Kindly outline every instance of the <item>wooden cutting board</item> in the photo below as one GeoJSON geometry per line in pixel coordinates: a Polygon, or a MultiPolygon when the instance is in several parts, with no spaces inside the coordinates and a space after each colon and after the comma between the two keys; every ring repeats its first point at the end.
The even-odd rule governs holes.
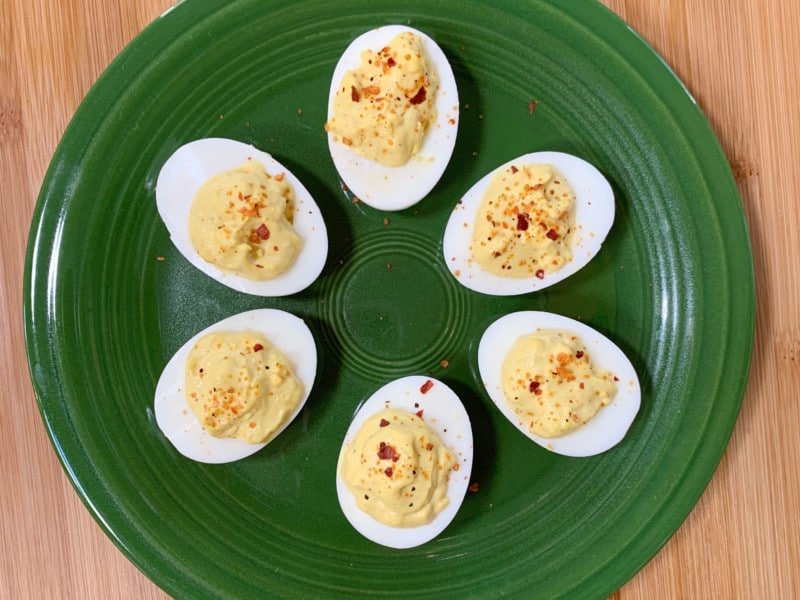
{"type": "MultiPolygon", "coordinates": [[[[687,86],[718,135],[738,183],[750,229],[758,290],[757,333],[751,375],[740,417],[729,446],[712,481],[686,522],[639,574],[613,596],[622,600],[666,598],[773,599],[800,598],[800,400],[800,291],[798,262],[800,217],[800,2],[780,0],[603,0],[660,53],[687,86]]],[[[61,470],[38,413],[26,366],[21,315],[23,258],[32,211],[49,159],[73,112],[95,79],[129,40],[173,3],[169,0],[2,0],[0,4],[0,212],[2,224],[0,275],[0,330],[11,344],[0,363],[3,432],[0,441],[1,488],[0,598],[162,598],[166,596],[128,562],[92,519],[61,470]]]]}

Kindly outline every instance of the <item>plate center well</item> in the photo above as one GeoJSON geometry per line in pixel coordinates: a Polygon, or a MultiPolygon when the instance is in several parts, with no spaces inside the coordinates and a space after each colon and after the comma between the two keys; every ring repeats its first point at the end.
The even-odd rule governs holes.
{"type": "Polygon", "coordinates": [[[441,251],[433,241],[412,231],[398,228],[362,237],[341,260],[341,265],[330,282],[324,307],[327,324],[327,338],[335,353],[351,367],[368,377],[378,379],[428,371],[445,359],[448,351],[462,335],[467,308],[463,292],[442,263],[441,251]]]}

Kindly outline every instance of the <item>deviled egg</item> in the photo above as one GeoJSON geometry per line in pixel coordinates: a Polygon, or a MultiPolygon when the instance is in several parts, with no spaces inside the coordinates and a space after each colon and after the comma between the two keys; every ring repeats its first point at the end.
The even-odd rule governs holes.
{"type": "Polygon", "coordinates": [[[155,390],[154,409],[157,425],[177,450],[187,458],[206,463],[226,463],[245,458],[261,449],[285,429],[300,412],[308,398],[316,376],[317,354],[313,335],[302,319],[278,309],[258,309],[233,315],[202,330],[182,345],[163,368],[155,390]]]}
{"type": "Polygon", "coordinates": [[[454,518],[462,503],[468,487],[473,458],[473,440],[469,418],[458,396],[441,381],[421,376],[410,376],[392,381],[379,389],[358,409],[345,435],[338,461],[336,476],[337,495],[344,515],[359,533],[378,544],[394,548],[410,548],[427,542],[439,535],[454,518]]]}
{"type": "Polygon", "coordinates": [[[578,321],[552,313],[536,311],[523,311],[506,315],[492,323],[483,334],[478,349],[478,364],[480,376],[490,398],[504,416],[525,435],[541,446],[559,454],[578,457],[594,455],[610,449],[624,438],[640,407],[641,391],[638,377],[631,362],[618,346],[596,330],[578,321]]]}
{"type": "Polygon", "coordinates": [[[443,239],[443,253],[447,267],[460,283],[474,291],[497,296],[517,295],[543,289],[565,279],[585,266],[599,251],[613,223],[615,214],[614,196],[610,184],[594,166],[580,158],[560,152],[534,152],[509,161],[481,178],[456,204],[446,226],[443,239]]]}
{"type": "Polygon", "coordinates": [[[450,159],[455,145],[459,116],[458,90],[451,67],[441,48],[425,33],[406,26],[390,25],[370,30],[357,38],[345,49],[333,72],[328,102],[328,119],[325,125],[332,160],[343,182],[355,196],[368,205],[381,210],[401,210],[418,202],[430,192],[442,175],[450,159]]]}
{"type": "Polygon", "coordinates": [[[301,291],[310,285],[321,272],[327,258],[328,246],[327,231],[320,209],[305,187],[293,174],[270,155],[242,142],[221,138],[206,138],[193,141],[177,149],[161,168],[156,185],[157,208],[175,246],[189,262],[214,279],[229,287],[249,294],[265,296],[285,296],[301,291]]]}

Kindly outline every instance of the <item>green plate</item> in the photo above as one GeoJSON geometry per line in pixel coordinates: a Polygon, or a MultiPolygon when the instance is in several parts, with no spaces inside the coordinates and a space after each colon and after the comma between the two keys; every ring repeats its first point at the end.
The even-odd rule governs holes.
{"type": "Polygon", "coordinates": [[[54,155],[35,213],[27,256],[25,318],[31,375],[45,425],[69,478],[98,522],[124,553],[165,591],[179,597],[396,598],[603,597],[622,585],[653,556],[682,522],[706,486],[726,446],[742,400],[754,334],[754,276],[742,206],[728,164],[704,116],[668,67],[627,25],[597,2],[506,1],[501,3],[400,1],[386,9],[373,2],[289,2],[187,0],[155,21],[122,52],[87,95],[54,155]],[[332,245],[322,276],[305,292],[279,300],[237,294],[199,273],[177,252],[155,210],[154,189],[158,170],[172,151],[187,141],[212,135],[239,139],[272,153],[303,181],[323,209],[332,245]],[[421,204],[389,215],[350,201],[329,159],[323,127],[329,79],[339,54],[353,38],[370,27],[390,23],[408,23],[435,38],[451,60],[461,94],[461,122],[454,156],[441,182],[421,204]],[[554,287],[523,297],[494,298],[471,293],[450,277],[441,254],[441,235],[453,204],[482,174],[516,155],[543,149],[571,152],[592,162],[609,178],[617,196],[617,218],[602,252],[581,272],[554,287]],[[229,465],[199,465],[180,456],[160,433],[153,416],[153,392],[161,369],[174,351],[200,328],[237,312],[259,307],[284,308],[308,321],[321,355],[318,381],[303,413],[278,439],[251,458],[229,465]],[[459,392],[474,424],[477,492],[469,493],[457,517],[439,538],[414,550],[398,551],[374,545],[351,529],[336,503],[334,469],[341,439],[358,404],[389,379],[429,372],[459,392]],[[643,406],[624,442],[605,454],[584,460],[556,456],[531,443],[496,411],[477,380],[477,341],[490,321],[519,309],[548,310],[585,321],[616,341],[637,367],[643,386],[643,406]]]}

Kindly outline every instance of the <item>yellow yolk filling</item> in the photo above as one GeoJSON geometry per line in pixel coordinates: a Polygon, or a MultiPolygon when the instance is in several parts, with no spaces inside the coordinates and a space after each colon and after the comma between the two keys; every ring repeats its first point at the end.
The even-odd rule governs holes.
{"type": "Polygon", "coordinates": [[[294,189],[283,174],[269,175],[258,161],[251,160],[242,166],[216,175],[208,179],[196,194],[189,212],[189,237],[194,247],[205,261],[253,280],[271,279],[285,272],[292,266],[302,247],[302,242],[292,226],[296,200],[294,189]]]}
{"type": "Polygon", "coordinates": [[[561,436],[585,424],[595,416],[601,408],[609,404],[617,392],[614,374],[598,368],[591,362],[588,352],[576,336],[568,332],[552,330],[542,330],[535,333],[518,338],[503,363],[501,373],[504,396],[509,405],[520,421],[535,435],[547,438],[561,436]]]}
{"type": "Polygon", "coordinates": [[[268,441],[289,418],[300,402],[303,394],[303,385],[294,374],[286,356],[260,333],[248,331],[235,333],[210,333],[199,339],[191,350],[187,359],[185,375],[185,393],[188,404],[205,430],[215,437],[234,437],[248,443],[262,443],[268,441]]]}
{"type": "Polygon", "coordinates": [[[575,222],[575,194],[565,178],[552,166],[540,164],[512,166],[494,176],[481,202],[469,251],[482,269],[499,276],[514,278],[543,277],[562,268],[572,257],[572,241],[575,222]]]}
{"type": "Polygon", "coordinates": [[[417,527],[431,522],[448,504],[447,490],[450,471],[459,468],[454,454],[446,447],[435,432],[417,415],[404,410],[388,409],[371,416],[363,425],[354,438],[345,448],[340,472],[343,480],[355,497],[358,507],[383,524],[394,527],[417,527]]]}
{"type": "Polygon", "coordinates": [[[366,50],[361,53],[362,62],[359,67],[346,73],[334,97],[332,115],[324,128],[333,135],[334,140],[347,146],[368,159],[390,167],[403,166],[422,147],[425,135],[436,118],[435,100],[439,85],[438,75],[419,36],[410,32],[404,32],[394,37],[387,46],[378,51],[366,50]]]}

